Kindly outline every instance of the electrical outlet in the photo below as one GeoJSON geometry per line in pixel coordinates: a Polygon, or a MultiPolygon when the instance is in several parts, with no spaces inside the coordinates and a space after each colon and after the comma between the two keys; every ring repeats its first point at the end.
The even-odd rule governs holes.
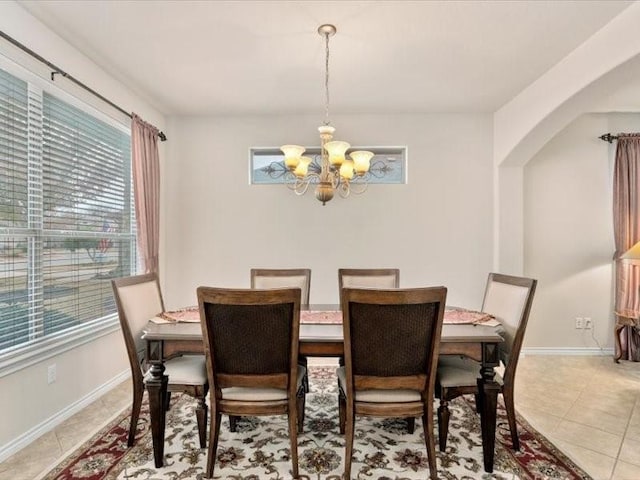
{"type": "Polygon", "coordinates": [[[575,328],[578,329],[583,329],[584,327],[584,318],[582,317],[576,317],[575,320],[575,328]]]}
{"type": "Polygon", "coordinates": [[[589,330],[593,328],[593,323],[591,318],[589,317],[584,317],[584,321],[583,326],[584,329],[589,329],[589,330]]]}
{"type": "Polygon", "coordinates": [[[56,364],[53,364],[48,367],[47,372],[47,378],[48,384],[51,384],[55,382],[57,373],[56,364]]]}

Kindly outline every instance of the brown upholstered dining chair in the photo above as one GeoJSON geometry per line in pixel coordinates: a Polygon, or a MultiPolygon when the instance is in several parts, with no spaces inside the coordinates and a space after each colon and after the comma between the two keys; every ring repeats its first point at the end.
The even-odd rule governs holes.
{"type": "Polygon", "coordinates": [[[433,410],[434,384],[447,291],[445,287],[384,290],[345,288],[342,292],[342,302],[345,360],[345,366],[338,369],[340,422],[346,429],[345,479],[350,479],[355,423],[355,415],[391,417],[421,416],[431,479],[437,478],[433,410]]]}
{"type": "MultiPolygon", "coordinates": [[[[150,319],[165,310],[158,279],[154,273],[111,280],[121,327],[124,338],[132,374],[133,388],[133,401],[130,426],[128,437],[128,446],[133,446],[145,387],[145,379],[148,365],[145,364],[145,343],[142,339],[142,330],[150,319]]],[[[168,377],[168,391],[166,403],[168,409],[170,392],[183,392],[197,398],[196,415],[199,433],[200,448],[206,447],[207,406],[205,401],[208,389],[205,360],[204,355],[186,355],[165,360],[165,373],[168,377]]]]}
{"type": "Polygon", "coordinates": [[[211,386],[211,415],[206,476],[213,477],[222,414],[233,416],[287,414],[288,419],[293,477],[298,478],[297,426],[303,423],[305,394],[302,381],[305,371],[297,362],[298,353],[300,305],[301,292],[299,288],[258,290],[254,289],[227,289],[207,287],[198,287],[197,292],[209,382],[211,386]]]}
{"type": "MultiPolygon", "coordinates": [[[[483,312],[491,314],[503,325],[505,342],[500,347],[500,359],[505,368],[503,376],[496,374],[496,381],[500,383],[508,419],[514,451],[519,449],[519,442],[516,424],[514,401],[514,387],[516,370],[531,307],[537,283],[534,279],[490,273],[487,281],[482,308],[483,312]]],[[[448,355],[440,357],[437,373],[436,392],[440,399],[440,405],[438,409],[439,437],[439,446],[441,451],[445,451],[448,431],[449,415],[448,402],[461,395],[474,393],[478,402],[478,378],[480,371],[480,363],[465,357],[448,355]]]]}
{"type": "MultiPolygon", "coordinates": [[[[256,289],[281,288],[294,288],[296,287],[301,289],[301,305],[309,305],[310,291],[311,269],[251,269],[251,288],[256,289]]],[[[298,362],[307,369],[308,363],[306,356],[299,356],[298,362]]],[[[305,374],[303,382],[305,392],[309,392],[309,386],[308,375],[305,374]]],[[[235,431],[236,418],[235,417],[230,420],[230,427],[232,431],[235,431]]],[[[300,426],[300,432],[302,432],[302,426],[300,426]]]]}

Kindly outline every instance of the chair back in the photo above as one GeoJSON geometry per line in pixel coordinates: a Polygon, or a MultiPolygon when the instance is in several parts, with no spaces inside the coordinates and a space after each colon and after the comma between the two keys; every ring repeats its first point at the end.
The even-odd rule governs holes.
{"type": "Polygon", "coordinates": [[[347,382],[347,398],[353,398],[354,390],[377,389],[408,389],[421,391],[424,398],[432,398],[439,347],[447,291],[445,287],[383,290],[344,288],[342,302],[345,351],[345,366],[347,382]]]}
{"type": "Polygon", "coordinates": [[[505,381],[511,381],[515,374],[515,370],[522,345],[537,281],[533,279],[494,273],[489,273],[483,302],[482,311],[492,315],[503,325],[505,341],[501,346],[501,359],[505,366],[505,381]]]}
{"type": "Polygon", "coordinates": [[[311,269],[251,269],[251,289],[258,289],[281,288],[301,288],[301,300],[302,304],[309,304],[311,269]]]}
{"type": "Polygon", "coordinates": [[[256,289],[230,289],[207,287],[198,287],[197,292],[209,382],[219,396],[221,388],[236,387],[258,387],[287,389],[294,398],[296,390],[301,289],[297,288],[260,290],[256,289]]]}
{"type": "Polygon", "coordinates": [[[125,342],[134,380],[142,382],[143,362],[146,346],[145,341],[141,338],[143,329],[150,319],[165,310],[158,279],[156,274],[144,274],[135,276],[125,277],[112,280],[112,285],[121,327],[125,342]]]}
{"type": "Polygon", "coordinates": [[[339,269],[339,288],[369,288],[390,289],[399,287],[399,269],[339,269]]]}

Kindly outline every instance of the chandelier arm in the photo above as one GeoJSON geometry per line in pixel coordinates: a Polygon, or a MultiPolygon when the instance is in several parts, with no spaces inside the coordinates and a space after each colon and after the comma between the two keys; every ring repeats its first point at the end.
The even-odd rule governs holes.
{"type": "Polygon", "coordinates": [[[359,195],[363,193],[367,190],[369,183],[361,183],[357,182],[359,183],[350,183],[349,186],[349,190],[354,194],[359,195]]]}

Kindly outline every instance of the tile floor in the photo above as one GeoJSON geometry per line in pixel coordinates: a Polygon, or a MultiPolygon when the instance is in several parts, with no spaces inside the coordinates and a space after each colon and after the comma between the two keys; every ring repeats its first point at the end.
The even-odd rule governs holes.
{"type": "MultiPolygon", "coordinates": [[[[529,422],[597,480],[640,480],[640,363],[623,362],[616,366],[610,357],[576,357],[528,356],[521,359],[518,371],[516,391],[516,408],[529,422]]],[[[31,480],[99,428],[109,418],[131,403],[130,381],[126,381],[68,420],[0,464],[0,480],[31,480]]]]}

